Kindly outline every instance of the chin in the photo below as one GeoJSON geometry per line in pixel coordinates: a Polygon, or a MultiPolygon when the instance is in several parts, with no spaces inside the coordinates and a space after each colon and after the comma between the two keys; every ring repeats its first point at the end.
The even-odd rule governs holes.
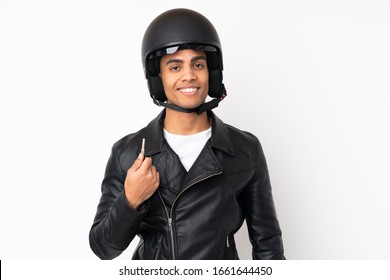
{"type": "Polygon", "coordinates": [[[180,106],[187,109],[193,109],[197,108],[204,103],[199,103],[197,104],[183,104],[183,106],[180,106]]]}

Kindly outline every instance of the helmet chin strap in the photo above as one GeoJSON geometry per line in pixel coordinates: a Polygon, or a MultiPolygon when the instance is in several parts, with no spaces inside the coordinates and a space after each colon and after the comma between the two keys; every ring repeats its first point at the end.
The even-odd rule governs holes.
{"type": "Polygon", "coordinates": [[[208,102],[202,104],[196,108],[192,108],[190,109],[181,107],[174,104],[158,101],[153,95],[153,100],[156,105],[171,109],[177,111],[185,113],[191,113],[195,112],[199,115],[204,112],[209,111],[214,108],[218,107],[220,101],[221,101],[225,98],[227,94],[225,89],[223,89],[223,93],[220,98],[215,98],[212,100],[208,102]]]}

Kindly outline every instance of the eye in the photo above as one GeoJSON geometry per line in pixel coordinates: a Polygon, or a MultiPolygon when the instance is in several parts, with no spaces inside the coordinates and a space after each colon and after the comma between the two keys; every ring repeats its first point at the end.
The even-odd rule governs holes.
{"type": "Polygon", "coordinates": [[[178,72],[180,69],[180,67],[176,65],[175,66],[171,66],[170,69],[170,70],[174,72],[178,72]]]}
{"type": "Polygon", "coordinates": [[[205,67],[204,63],[198,62],[193,64],[195,65],[193,67],[196,69],[203,69],[205,67]]]}

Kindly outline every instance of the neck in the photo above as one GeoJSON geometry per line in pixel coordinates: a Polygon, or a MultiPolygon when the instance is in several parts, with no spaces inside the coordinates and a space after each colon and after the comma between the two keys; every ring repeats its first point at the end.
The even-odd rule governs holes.
{"type": "Polygon", "coordinates": [[[197,133],[206,130],[211,126],[210,121],[207,115],[207,112],[204,112],[199,115],[196,113],[184,113],[173,110],[166,108],[166,115],[164,121],[164,128],[169,132],[174,134],[185,135],[189,135],[197,133]]]}

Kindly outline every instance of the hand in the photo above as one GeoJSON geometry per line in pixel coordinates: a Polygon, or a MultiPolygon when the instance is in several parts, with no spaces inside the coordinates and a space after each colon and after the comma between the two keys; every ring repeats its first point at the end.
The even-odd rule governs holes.
{"type": "Polygon", "coordinates": [[[127,175],[125,181],[125,195],[128,203],[133,209],[137,209],[144,201],[151,197],[158,187],[160,182],[159,174],[156,169],[152,164],[152,160],[149,156],[145,158],[141,152],[136,160],[127,172],[127,175]]]}

